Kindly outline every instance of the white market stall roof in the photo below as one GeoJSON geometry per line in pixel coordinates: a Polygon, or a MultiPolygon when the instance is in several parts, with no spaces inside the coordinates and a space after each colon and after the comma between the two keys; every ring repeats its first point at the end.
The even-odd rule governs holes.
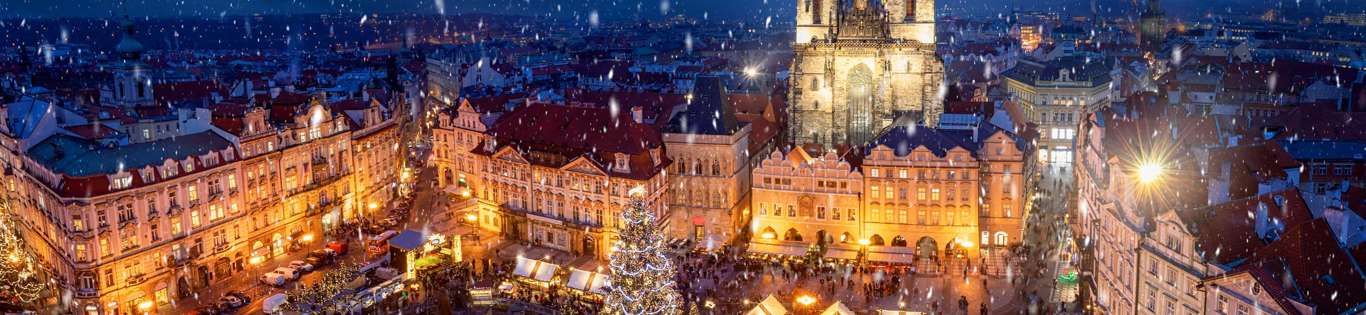
{"type": "Polygon", "coordinates": [[[513,275],[530,278],[540,281],[550,281],[559,267],[558,265],[538,260],[521,257],[517,257],[513,275]]]}
{"type": "Polygon", "coordinates": [[[571,268],[571,273],[569,279],[568,286],[574,289],[599,293],[605,293],[606,286],[610,283],[609,279],[610,275],[582,270],[575,268],[571,268]]]}
{"type": "Polygon", "coordinates": [[[745,314],[748,315],[784,315],[789,313],[786,309],[774,296],[770,294],[755,307],[745,314]]]}
{"type": "Polygon", "coordinates": [[[856,314],[841,302],[837,301],[825,309],[820,315],[852,315],[856,314]]]}

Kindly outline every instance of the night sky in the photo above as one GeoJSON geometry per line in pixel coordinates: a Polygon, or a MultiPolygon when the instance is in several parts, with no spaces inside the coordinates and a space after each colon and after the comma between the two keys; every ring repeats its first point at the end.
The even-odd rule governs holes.
{"type": "MultiPolygon", "coordinates": [[[[581,18],[595,10],[604,18],[657,18],[668,15],[684,14],[688,16],[724,19],[787,19],[792,14],[796,0],[211,0],[127,0],[129,15],[158,17],[177,16],[194,16],[213,17],[225,15],[320,13],[378,13],[457,14],[474,12],[550,16],[565,18],[581,18]]],[[[1366,9],[1366,0],[1163,0],[1163,5],[1175,15],[1208,12],[1235,13],[1239,11],[1263,11],[1274,6],[1285,12],[1316,16],[1326,12],[1361,12],[1366,9]]],[[[0,18],[103,17],[122,15],[118,0],[0,0],[0,18]]],[[[938,0],[939,7],[954,7],[953,14],[982,15],[1007,14],[1011,9],[1060,11],[1070,14],[1087,14],[1091,0],[938,0]]],[[[1097,0],[1103,14],[1123,14],[1139,0],[1097,0]]]]}

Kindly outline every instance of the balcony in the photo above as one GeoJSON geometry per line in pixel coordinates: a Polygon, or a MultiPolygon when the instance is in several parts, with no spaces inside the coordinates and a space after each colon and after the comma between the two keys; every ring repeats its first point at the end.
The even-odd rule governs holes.
{"type": "Polygon", "coordinates": [[[145,281],[147,277],[146,278],[144,274],[139,274],[135,275],[130,275],[126,280],[126,285],[131,286],[137,285],[140,284],[145,281]]]}
{"type": "Polygon", "coordinates": [[[81,230],[75,230],[68,233],[73,237],[81,238],[86,239],[90,239],[94,237],[94,230],[90,229],[85,229],[81,230]]]}
{"type": "Polygon", "coordinates": [[[174,215],[180,211],[178,210],[183,210],[183,208],[176,202],[172,202],[169,207],[167,213],[167,215],[174,215]]]}
{"type": "Polygon", "coordinates": [[[93,288],[78,288],[75,293],[75,297],[83,299],[94,298],[98,297],[98,291],[93,288]]]}
{"type": "Polygon", "coordinates": [[[213,248],[213,252],[216,253],[220,253],[225,251],[229,249],[230,245],[226,242],[222,243],[216,244],[213,248]]]}
{"type": "Polygon", "coordinates": [[[100,233],[107,232],[110,228],[109,224],[101,222],[98,226],[98,230],[100,233]]]}

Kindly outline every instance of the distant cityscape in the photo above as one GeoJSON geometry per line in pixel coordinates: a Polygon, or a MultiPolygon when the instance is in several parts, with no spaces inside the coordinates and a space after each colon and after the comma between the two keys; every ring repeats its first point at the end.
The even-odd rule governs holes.
{"type": "Polygon", "coordinates": [[[482,4],[435,1],[430,10],[389,7],[381,13],[315,8],[247,15],[78,2],[68,16],[6,16],[57,9],[25,3],[0,15],[0,156],[4,169],[0,217],[0,312],[52,314],[634,314],[1366,314],[1366,11],[1341,1],[1236,5],[1148,0],[1064,1],[1065,9],[929,0],[798,0],[735,4],[753,14],[732,13],[713,3],[656,2],[602,10],[589,4],[538,1],[482,4]],[[98,10],[117,10],[116,17],[88,17],[98,10]]]}

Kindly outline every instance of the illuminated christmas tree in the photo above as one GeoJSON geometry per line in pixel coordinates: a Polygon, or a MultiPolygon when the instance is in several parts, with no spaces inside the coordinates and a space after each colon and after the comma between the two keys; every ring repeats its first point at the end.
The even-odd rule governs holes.
{"type": "Polygon", "coordinates": [[[35,260],[28,247],[20,236],[20,228],[13,219],[7,201],[0,201],[3,205],[0,209],[0,305],[7,305],[23,309],[34,309],[39,305],[35,305],[42,296],[44,285],[44,281],[41,277],[35,260]]]}
{"type": "Polygon", "coordinates": [[[605,314],[680,314],[680,299],[674,288],[674,266],[665,252],[665,242],[663,234],[660,230],[654,213],[646,208],[644,188],[637,187],[630,192],[631,204],[622,211],[623,226],[619,231],[619,239],[614,245],[615,250],[611,253],[610,266],[612,272],[611,287],[606,298],[605,314]]]}

